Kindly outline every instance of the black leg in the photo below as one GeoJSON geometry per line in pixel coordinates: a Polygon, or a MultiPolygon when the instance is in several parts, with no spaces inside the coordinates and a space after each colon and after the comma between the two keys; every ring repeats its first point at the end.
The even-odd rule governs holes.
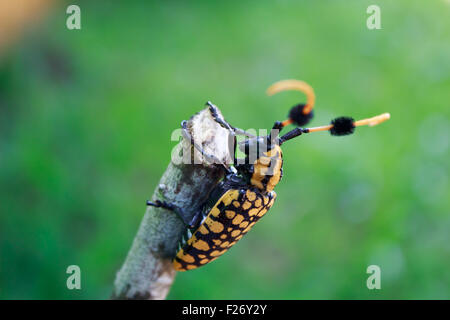
{"type": "Polygon", "coordinates": [[[249,133],[240,128],[236,128],[232,126],[224,119],[219,116],[218,111],[216,106],[209,101],[205,104],[209,106],[209,108],[210,112],[215,121],[224,128],[228,130],[234,135],[243,135],[245,136],[254,138],[256,136],[254,135],[249,133]]]}
{"type": "Polygon", "coordinates": [[[147,200],[147,205],[150,206],[158,207],[166,209],[175,212],[178,216],[185,224],[185,225],[191,229],[195,229],[197,228],[199,223],[203,217],[202,211],[198,211],[190,221],[186,218],[187,214],[186,214],[185,210],[182,209],[171,203],[168,203],[165,201],[156,200],[155,202],[150,202],[152,201],[147,200]]]}
{"type": "Polygon", "coordinates": [[[235,165],[239,162],[236,158],[236,148],[237,144],[236,135],[241,135],[245,136],[249,138],[256,138],[256,136],[247,132],[242,129],[233,127],[224,119],[219,116],[218,110],[216,106],[209,101],[205,104],[209,106],[210,113],[215,121],[224,128],[228,130],[231,134],[228,145],[229,145],[229,153],[234,155],[234,159],[233,164],[235,165]]]}

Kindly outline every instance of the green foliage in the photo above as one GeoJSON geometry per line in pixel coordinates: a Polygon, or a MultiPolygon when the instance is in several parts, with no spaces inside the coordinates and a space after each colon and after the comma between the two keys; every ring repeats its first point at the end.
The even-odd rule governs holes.
{"type": "Polygon", "coordinates": [[[392,120],[374,128],[358,128],[353,136],[338,138],[325,133],[305,135],[284,145],[284,177],[277,189],[278,199],[269,214],[231,251],[205,268],[178,274],[169,299],[307,299],[448,298],[450,294],[450,232],[448,169],[449,162],[450,34],[448,1],[377,1],[381,8],[382,30],[366,29],[366,8],[374,1],[285,1],[206,1],[124,2],[79,1],[82,12],[82,30],[69,31],[65,27],[65,9],[59,6],[42,26],[34,29],[0,63],[0,298],[108,298],[115,274],[123,262],[145,209],[145,203],[166,167],[174,144],[169,137],[182,120],[200,110],[208,99],[218,105],[229,122],[243,128],[270,128],[274,120],[283,120],[290,107],[304,99],[299,93],[291,92],[268,98],[263,92],[274,81],[289,78],[304,79],[315,88],[317,98],[314,125],[326,124],[335,116],[348,115],[358,119],[390,111],[392,120]],[[66,266],[73,264],[81,266],[82,291],[66,290],[66,266]],[[366,268],[373,263],[381,267],[382,289],[370,291],[366,286],[366,268]]]}

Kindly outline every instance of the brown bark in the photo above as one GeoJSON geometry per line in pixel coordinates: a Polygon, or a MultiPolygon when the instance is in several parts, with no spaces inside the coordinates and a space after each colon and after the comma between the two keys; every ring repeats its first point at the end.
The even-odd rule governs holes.
{"type": "MultiPolygon", "coordinates": [[[[180,218],[173,212],[160,208],[148,207],[124,264],[116,276],[113,299],[164,299],[167,295],[173,282],[176,273],[172,266],[172,259],[176,251],[177,244],[186,228],[180,218]]],[[[173,203],[187,210],[189,220],[207,198],[209,193],[223,176],[223,170],[220,165],[197,164],[190,164],[190,154],[193,150],[196,158],[201,160],[200,154],[189,145],[191,144],[183,139],[174,149],[171,160],[157,187],[154,192],[152,200],[158,199],[173,203]],[[179,163],[182,158],[185,163],[179,163]]],[[[206,152],[213,154],[224,163],[229,157],[227,143],[228,133],[213,120],[207,108],[192,117],[188,123],[189,130],[195,142],[203,147],[206,152]]]]}

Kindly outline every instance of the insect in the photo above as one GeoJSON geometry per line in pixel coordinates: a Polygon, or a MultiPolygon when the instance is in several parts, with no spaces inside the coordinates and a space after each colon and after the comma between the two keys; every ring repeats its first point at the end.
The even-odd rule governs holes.
{"type": "MultiPolygon", "coordinates": [[[[285,80],[276,83],[267,89],[269,95],[286,90],[297,90],[305,93],[307,97],[307,103],[297,105],[291,108],[288,120],[275,122],[270,133],[266,136],[254,136],[241,129],[233,127],[220,116],[216,106],[210,102],[206,102],[211,115],[218,124],[229,131],[235,142],[234,149],[236,149],[236,135],[246,136],[244,140],[238,143],[240,149],[245,155],[245,159],[238,159],[234,157],[233,165],[222,164],[225,171],[225,177],[211,192],[207,201],[195,215],[191,221],[186,221],[184,209],[162,200],[147,201],[147,205],[166,208],[175,212],[181,217],[187,226],[186,235],[180,242],[178,250],[173,260],[173,265],[176,271],[184,271],[194,269],[213,261],[226,252],[250,231],[253,226],[263,217],[272,206],[277,196],[274,189],[283,176],[282,144],[303,134],[321,131],[329,131],[333,135],[343,135],[352,134],[356,126],[367,125],[373,126],[390,118],[388,113],[355,122],[351,117],[340,117],[333,120],[330,125],[311,128],[301,128],[311,119],[315,98],[312,88],[303,81],[293,80],[285,80]],[[280,137],[279,132],[290,123],[299,126],[280,137]]],[[[182,125],[183,136],[189,141],[208,159],[220,163],[215,157],[204,152],[201,147],[195,144],[187,129],[187,123],[183,120],[182,125]]]]}

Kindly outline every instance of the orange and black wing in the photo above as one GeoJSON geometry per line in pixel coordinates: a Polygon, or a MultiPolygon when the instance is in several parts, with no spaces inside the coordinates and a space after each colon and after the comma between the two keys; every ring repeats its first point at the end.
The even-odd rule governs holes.
{"type": "Polygon", "coordinates": [[[276,196],[274,192],[267,195],[263,195],[256,189],[231,189],[225,192],[211,209],[202,223],[192,236],[178,252],[173,262],[175,269],[179,271],[191,270],[211,262],[224,253],[246,234],[253,226],[272,206],[276,196]]]}

